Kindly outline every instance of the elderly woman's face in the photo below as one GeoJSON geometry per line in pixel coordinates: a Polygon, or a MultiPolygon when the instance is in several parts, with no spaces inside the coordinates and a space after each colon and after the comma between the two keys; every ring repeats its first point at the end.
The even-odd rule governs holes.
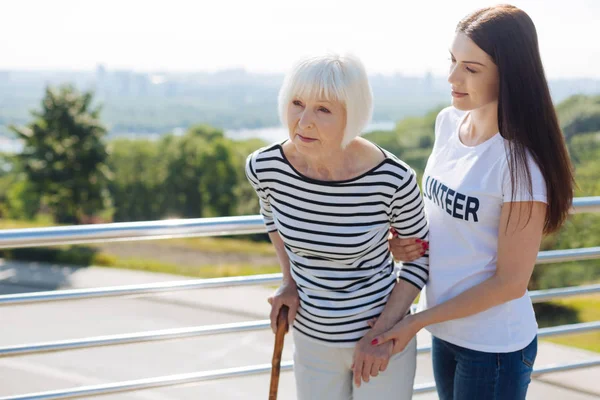
{"type": "Polygon", "coordinates": [[[287,115],[289,132],[291,140],[299,151],[310,151],[312,155],[316,155],[315,151],[331,152],[340,149],[343,139],[346,120],[346,111],[344,105],[335,101],[327,101],[323,99],[305,99],[298,97],[294,97],[288,106],[287,115]]]}

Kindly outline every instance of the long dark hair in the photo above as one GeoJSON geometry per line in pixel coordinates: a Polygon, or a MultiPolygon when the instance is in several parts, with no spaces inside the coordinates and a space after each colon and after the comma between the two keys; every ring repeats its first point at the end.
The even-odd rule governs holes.
{"type": "Polygon", "coordinates": [[[539,167],[544,177],[547,190],[548,207],[543,232],[550,233],[558,230],[567,218],[572,202],[574,187],[573,171],[564,138],[560,128],[549,90],[540,55],[536,30],[532,21],[526,13],[518,8],[510,5],[499,5],[478,10],[469,15],[458,23],[456,32],[465,34],[490,56],[498,68],[499,76],[498,120],[499,133],[507,140],[509,148],[509,164],[513,201],[518,186],[526,182],[531,196],[532,192],[531,174],[527,163],[528,151],[539,167]]]}

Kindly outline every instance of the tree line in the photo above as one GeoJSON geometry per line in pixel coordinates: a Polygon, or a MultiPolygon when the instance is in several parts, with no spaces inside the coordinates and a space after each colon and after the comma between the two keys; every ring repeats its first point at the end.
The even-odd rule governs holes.
{"type": "Polygon", "coordinates": [[[194,125],[181,135],[165,134],[159,140],[137,139],[122,139],[106,140],[107,131],[100,118],[101,108],[92,105],[92,93],[78,91],[69,85],[57,88],[47,88],[39,110],[32,112],[32,121],[24,127],[10,127],[24,144],[23,152],[16,155],[3,155],[0,182],[0,211],[3,216],[15,219],[34,219],[40,212],[50,216],[58,224],[75,224],[99,221],[135,221],[177,217],[190,218],[246,214],[252,212],[250,201],[254,198],[244,176],[244,162],[247,154],[264,143],[256,140],[236,142],[226,138],[223,131],[206,125],[194,125]]]}
{"type": "MultiPolygon", "coordinates": [[[[258,202],[244,175],[244,163],[248,154],[267,143],[257,139],[237,141],[226,138],[222,130],[206,125],[194,125],[181,135],[167,133],[156,140],[142,139],[107,139],[107,131],[101,119],[102,109],[94,105],[92,93],[78,91],[69,85],[56,88],[47,87],[39,109],[31,113],[31,121],[25,126],[10,128],[25,144],[21,154],[0,154],[0,213],[3,218],[32,220],[41,215],[50,216],[54,222],[61,224],[155,220],[166,218],[192,218],[254,214],[258,212],[258,202]]],[[[600,196],[600,96],[572,96],[556,106],[576,172],[577,196],[600,196]]],[[[423,116],[406,118],[398,122],[394,130],[368,133],[365,137],[395,154],[412,166],[421,176],[433,143],[435,118],[439,107],[423,116]]],[[[600,237],[600,215],[575,215],[560,232],[544,239],[543,250],[599,246],[600,237]]],[[[566,286],[600,278],[600,269],[598,261],[565,264],[560,267],[542,267],[535,269],[531,287],[566,286]]]]}

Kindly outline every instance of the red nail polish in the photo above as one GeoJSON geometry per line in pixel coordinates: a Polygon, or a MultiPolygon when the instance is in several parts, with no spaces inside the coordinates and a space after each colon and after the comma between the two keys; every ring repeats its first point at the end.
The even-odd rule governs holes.
{"type": "Polygon", "coordinates": [[[422,243],[423,241],[419,239],[416,239],[417,244],[418,243],[422,243]]]}
{"type": "Polygon", "coordinates": [[[379,343],[378,340],[379,339],[374,339],[373,341],[372,339],[371,345],[377,345],[379,343]]]}

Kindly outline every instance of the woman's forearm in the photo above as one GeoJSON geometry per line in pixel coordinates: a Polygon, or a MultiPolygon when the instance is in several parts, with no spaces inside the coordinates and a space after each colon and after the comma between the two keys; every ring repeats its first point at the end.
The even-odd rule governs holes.
{"type": "Polygon", "coordinates": [[[378,332],[388,330],[404,317],[420,291],[414,286],[414,285],[400,279],[396,284],[389,297],[384,309],[374,325],[373,329],[378,332]]]}
{"type": "Polygon", "coordinates": [[[419,328],[446,321],[470,316],[507,302],[521,297],[526,293],[526,289],[535,265],[541,241],[547,205],[536,201],[532,206],[526,202],[505,203],[502,209],[499,227],[497,262],[495,274],[485,281],[469,289],[449,300],[415,315],[416,327],[419,328]],[[515,213],[510,219],[511,211],[515,213]]]}
{"type": "Polygon", "coordinates": [[[485,281],[467,290],[453,298],[445,302],[423,311],[414,315],[414,320],[418,327],[420,329],[430,325],[447,321],[467,317],[485,311],[491,308],[517,298],[521,297],[526,293],[523,289],[506,278],[502,278],[497,275],[495,275],[485,281]]]}

